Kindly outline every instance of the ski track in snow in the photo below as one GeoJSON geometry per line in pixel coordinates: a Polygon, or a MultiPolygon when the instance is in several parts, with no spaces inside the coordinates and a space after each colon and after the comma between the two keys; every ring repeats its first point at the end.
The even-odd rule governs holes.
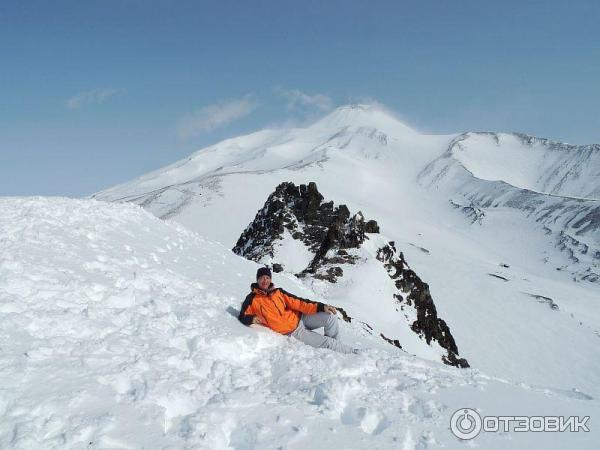
{"type": "MultiPolygon", "coordinates": [[[[527,447],[541,442],[547,447],[564,448],[571,443],[586,446],[592,442],[592,433],[554,435],[489,433],[467,443],[460,441],[449,432],[449,418],[456,409],[469,406],[489,407],[487,413],[507,413],[497,405],[508,399],[513,413],[554,411],[595,412],[598,418],[598,401],[583,393],[531,386],[490,377],[474,369],[463,370],[405,355],[391,347],[387,350],[360,339],[357,344],[366,349],[362,355],[344,355],[310,347],[260,327],[245,328],[227,310],[240,305],[257,266],[173,222],[163,222],[135,205],[54,198],[1,198],[0,209],[0,448],[210,448],[389,448],[420,449],[472,445],[486,448],[527,447]]],[[[343,339],[358,341],[359,335],[342,321],[343,339]]],[[[293,281],[280,280],[293,288],[293,281]]]]}

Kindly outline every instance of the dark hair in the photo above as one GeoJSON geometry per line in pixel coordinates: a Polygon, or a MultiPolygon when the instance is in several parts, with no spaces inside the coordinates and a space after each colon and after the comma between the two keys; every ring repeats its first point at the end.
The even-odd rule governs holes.
{"type": "Polygon", "coordinates": [[[256,279],[258,280],[261,276],[266,275],[272,278],[272,274],[270,269],[267,267],[262,267],[257,270],[256,279]]]}

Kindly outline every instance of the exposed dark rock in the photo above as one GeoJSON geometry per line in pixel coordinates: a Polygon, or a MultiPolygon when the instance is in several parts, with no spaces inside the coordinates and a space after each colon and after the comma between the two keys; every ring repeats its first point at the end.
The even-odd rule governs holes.
{"type": "MultiPolygon", "coordinates": [[[[320,279],[328,281],[332,283],[335,283],[337,279],[343,275],[343,271],[341,267],[335,266],[327,268],[325,272],[314,273],[312,276],[316,279],[320,279]]],[[[300,274],[305,276],[305,273],[300,274]]]]}
{"type": "Polygon", "coordinates": [[[376,221],[372,220],[369,220],[365,225],[365,232],[370,233],[378,233],[380,232],[379,227],[376,221]]]}
{"type": "Polygon", "coordinates": [[[379,226],[375,220],[366,221],[361,211],[352,216],[346,205],[334,206],[332,201],[324,202],[314,182],[298,186],[290,182],[285,182],[277,186],[253,221],[241,235],[232,251],[237,254],[258,262],[266,256],[274,256],[273,244],[276,240],[281,239],[285,230],[289,231],[294,239],[301,240],[316,256],[298,276],[302,277],[307,275],[333,282],[344,274],[340,264],[354,264],[357,258],[344,250],[359,247],[367,238],[366,233],[379,233],[379,226]]]}
{"type": "Polygon", "coordinates": [[[430,251],[427,249],[419,246],[412,243],[410,243],[408,244],[418,249],[423,252],[423,253],[430,254],[430,251]]]}
{"type": "MultiPolygon", "coordinates": [[[[478,222],[481,226],[484,216],[485,218],[485,212],[478,206],[472,201],[469,205],[465,206],[457,203],[449,199],[450,204],[455,208],[461,210],[469,219],[473,223],[478,222]]],[[[487,201],[489,202],[482,206],[487,207],[491,206],[491,201],[487,201]]]]}
{"type": "Polygon", "coordinates": [[[599,279],[600,281],[600,276],[594,272],[593,272],[588,268],[587,272],[589,272],[582,276],[581,279],[592,282],[597,282],[599,279]]]}
{"type": "Polygon", "coordinates": [[[364,322],[361,321],[361,324],[365,326],[366,331],[370,334],[372,334],[373,329],[368,323],[364,322]]]}
{"type": "Polygon", "coordinates": [[[458,367],[469,367],[467,360],[463,358],[457,359],[458,349],[448,326],[443,320],[437,317],[437,311],[428,287],[408,265],[404,259],[403,252],[397,253],[393,240],[377,251],[377,259],[383,263],[389,275],[399,292],[395,296],[398,302],[406,295],[406,304],[413,305],[417,312],[417,319],[411,324],[411,329],[425,339],[428,344],[433,340],[437,341],[440,346],[448,351],[447,357],[443,358],[443,362],[458,367]]]}
{"type": "MultiPolygon", "coordinates": [[[[565,252],[573,263],[577,263],[589,253],[592,260],[596,260],[600,258],[600,251],[594,251],[586,244],[580,241],[564,231],[562,229],[558,234],[556,247],[565,252]]],[[[587,267],[584,271],[574,274],[573,280],[575,281],[583,280],[595,283],[600,280],[600,275],[597,270],[597,265],[594,261],[591,267],[587,267]]],[[[579,235],[579,231],[574,234],[579,235]]]]}
{"type": "Polygon", "coordinates": [[[489,275],[496,278],[500,279],[508,283],[509,279],[500,275],[495,274],[491,273],[488,273],[488,275],[489,275]]]}
{"type": "Polygon", "coordinates": [[[393,339],[388,338],[382,333],[380,333],[380,336],[387,342],[401,349],[402,349],[402,347],[398,339],[393,339]]]}
{"type": "MultiPolygon", "coordinates": [[[[352,321],[352,317],[349,316],[343,308],[336,306],[334,307],[341,313],[343,320],[349,323],[353,322],[352,321]]],[[[368,327],[372,329],[370,326],[368,327]]]]}
{"type": "Polygon", "coordinates": [[[558,310],[559,306],[554,302],[552,298],[545,296],[537,294],[528,293],[524,293],[536,299],[541,303],[546,303],[550,308],[554,310],[558,310]]]}
{"type": "Polygon", "coordinates": [[[462,358],[457,358],[455,354],[450,353],[447,355],[442,356],[442,361],[446,364],[454,366],[461,368],[466,368],[470,367],[466,359],[462,358]]]}

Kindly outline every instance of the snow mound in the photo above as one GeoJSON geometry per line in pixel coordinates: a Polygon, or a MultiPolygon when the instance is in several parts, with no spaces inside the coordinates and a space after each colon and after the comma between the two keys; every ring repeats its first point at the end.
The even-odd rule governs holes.
{"type": "MultiPolygon", "coordinates": [[[[562,413],[598,415],[598,402],[586,393],[545,388],[491,378],[473,369],[457,369],[382,349],[368,349],[361,355],[344,355],[310,347],[265,329],[243,327],[230,306],[239,306],[257,266],[177,224],[161,221],[135,205],[51,198],[0,198],[0,448],[236,448],[427,448],[431,446],[457,446],[461,443],[448,430],[449,418],[457,408],[472,406],[490,414],[562,413]]],[[[487,433],[476,439],[484,448],[535,445],[546,448],[592,447],[598,436],[592,433],[487,433]]],[[[308,297],[292,279],[276,279],[287,288],[308,297]]],[[[350,341],[357,338],[343,322],[342,331],[350,341]]]]}

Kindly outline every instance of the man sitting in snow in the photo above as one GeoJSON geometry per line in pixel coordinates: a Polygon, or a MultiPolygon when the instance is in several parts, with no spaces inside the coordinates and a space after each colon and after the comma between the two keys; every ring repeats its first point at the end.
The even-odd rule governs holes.
{"type": "Polygon", "coordinates": [[[338,326],[336,316],[337,311],[333,306],[297,297],[279,288],[275,288],[271,280],[272,276],[269,268],[263,267],[257,270],[257,282],[251,284],[251,292],[244,301],[239,316],[239,320],[246,325],[256,324],[265,326],[281,334],[290,335],[303,342],[314,347],[327,348],[344,353],[357,353],[357,351],[337,340],[338,334],[338,326]],[[324,335],[311,331],[324,326],[324,335]]]}

